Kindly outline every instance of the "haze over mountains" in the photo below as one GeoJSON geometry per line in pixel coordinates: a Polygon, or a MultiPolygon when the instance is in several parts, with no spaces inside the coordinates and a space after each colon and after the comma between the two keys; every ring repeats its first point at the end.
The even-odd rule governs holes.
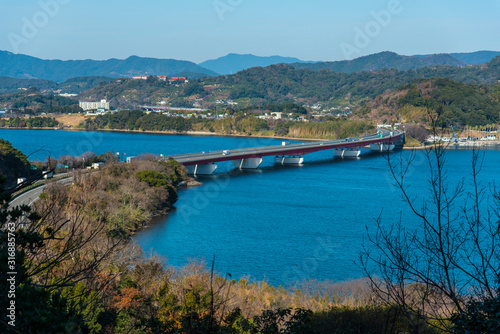
{"type": "Polygon", "coordinates": [[[462,67],[469,65],[447,54],[438,54],[421,57],[411,56],[405,56],[399,55],[393,52],[382,52],[379,53],[357,58],[353,60],[345,61],[323,62],[309,64],[297,63],[293,65],[297,68],[305,68],[314,70],[329,69],[336,72],[343,73],[354,73],[364,71],[373,71],[385,68],[391,69],[406,70],[415,69],[429,66],[440,65],[445,65],[462,67]]]}
{"type": "MultiPolygon", "coordinates": [[[[500,51],[476,51],[478,52],[464,53],[450,53],[451,56],[467,64],[472,65],[476,65],[483,64],[487,63],[497,56],[500,56],[500,51]]],[[[420,57],[426,57],[430,55],[421,55],[420,57]]]]}
{"type": "Polygon", "coordinates": [[[257,56],[250,54],[237,54],[231,53],[227,55],[213,60],[209,60],[201,63],[199,65],[205,68],[209,69],[222,75],[231,74],[250,68],[259,66],[264,67],[277,64],[303,63],[307,62],[297,58],[276,56],[265,57],[257,56]]]}
{"type": "Polygon", "coordinates": [[[353,60],[318,62],[304,61],[297,58],[276,56],[262,57],[249,54],[232,54],[197,64],[187,61],[168,59],[147,58],[132,56],[124,60],[112,59],[102,61],[90,60],[45,60],[21,54],[15,54],[5,51],[0,51],[0,76],[25,79],[41,79],[62,82],[71,78],[95,76],[114,78],[144,75],[185,76],[192,79],[208,76],[226,75],[254,67],[264,67],[281,63],[290,64],[296,68],[316,70],[327,69],[341,73],[352,73],[364,71],[373,71],[385,68],[391,69],[406,70],[438,65],[447,65],[461,67],[476,64],[483,64],[488,62],[500,53],[496,51],[481,51],[470,53],[436,54],[428,55],[405,56],[386,51],[358,58],[353,60]]]}
{"type": "Polygon", "coordinates": [[[30,78],[45,79],[60,82],[74,77],[91,76],[103,76],[115,78],[122,77],[131,77],[137,75],[156,75],[179,76],[188,76],[194,78],[209,75],[207,76],[217,75],[217,73],[201,67],[192,62],[169,59],[143,58],[142,57],[132,56],[124,60],[116,59],[111,59],[102,61],[90,60],[45,60],[21,54],[14,54],[10,52],[0,51],[0,76],[7,76],[17,78],[30,78]]]}
{"type": "Polygon", "coordinates": [[[487,63],[500,54],[500,52],[492,51],[481,51],[470,53],[439,54],[408,56],[400,55],[396,53],[387,51],[357,58],[353,60],[335,61],[306,61],[291,57],[282,57],[278,56],[264,57],[257,56],[250,54],[236,54],[232,53],[222,57],[200,63],[199,65],[222,75],[233,74],[239,71],[254,67],[264,67],[277,64],[291,64],[297,68],[306,68],[315,70],[328,69],[342,73],[349,73],[378,70],[385,68],[403,70],[414,69],[428,66],[439,65],[462,66],[482,64],[487,63]]]}

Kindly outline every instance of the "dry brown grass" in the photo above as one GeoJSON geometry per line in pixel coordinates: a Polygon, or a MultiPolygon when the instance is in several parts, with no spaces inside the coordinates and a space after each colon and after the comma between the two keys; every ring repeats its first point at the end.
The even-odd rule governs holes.
{"type": "Polygon", "coordinates": [[[90,116],[86,116],[78,114],[79,115],[68,115],[62,114],[64,115],[56,115],[55,118],[58,122],[65,126],[70,126],[73,128],[77,127],[80,124],[87,118],[92,117],[90,116]]]}

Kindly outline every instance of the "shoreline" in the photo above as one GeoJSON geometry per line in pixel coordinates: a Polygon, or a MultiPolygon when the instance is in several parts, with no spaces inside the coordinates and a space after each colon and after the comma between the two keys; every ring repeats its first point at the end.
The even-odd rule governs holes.
{"type": "MultiPolygon", "coordinates": [[[[285,137],[279,136],[264,136],[236,134],[223,134],[214,132],[198,131],[188,131],[184,132],[164,131],[140,130],[116,129],[101,129],[89,130],[81,128],[61,128],[43,127],[37,128],[15,127],[0,127],[0,129],[11,130],[42,130],[88,132],[104,132],[148,134],[189,136],[198,137],[206,136],[221,137],[246,138],[255,138],[287,140],[300,141],[323,141],[333,140],[335,139],[312,138],[285,137]]],[[[476,145],[459,145],[449,144],[446,149],[458,148],[471,149],[475,148],[478,149],[488,149],[496,146],[500,146],[500,141],[495,141],[491,142],[480,142],[476,145]]],[[[425,146],[414,147],[404,146],[402,150],[420,150],[431,149],[433,145],[429,145],[425,146]]]]}
{"type": "MultiPolygon", "coordinates": [[[[490,142],[480,142],[476,144],[470,145],[445,144],[443,144],[444,148],[448,150],[451,149],[476,149],[480,150],[483,149],[495,149],[500,150],[500,141],[492,141],[490,142]]],[[[401,149],[405,150],[425,150],[427,149],[432,150],[434,147],[433,143],[429,145],[414,147],[412,147],[406,146],[401,149]]]]}
{"type": "Polygon", "coordinates": [[[67,131],[106,132],[129,133],[157,134],[164,135],[199,136],[227,137],[248,138],[258,138],[273,139],[294,140],[298,141],[302,140],[311,141],[321,141],[332,140],[330,139],[306,138],[291,137],[271,136],[248,135],[240,134],[223,134],[215,132],[195,131],[178,132],[168,131],[139,130],[112,129],[97,129],[93,130],[79,129],[74,128],[70,129],[59,129],[62,130],[67,131]]]}
{"type": "MultiPolygon", "coordinates": [[[[136,230],[131,233],[131,239],[138,234],[153,227],[155,223],[161,221],[171,213],[171,212],[176,210],[176,202],[170,207],[162,212],[157,213],[136,230]]],[[[203,132],[174,133],[170,133],[155,131],[119,130],[120,131],[112,130],[91,130],[98,132],[113,132],[124,133],[128,132],[133,133],[148,133],[155,134],[178,135],[201,136],[207,135],[203,132]]],[[[281,139],[282,138],[268,136],[266,137],[249,136],[239,135],[220,135],[216,133],[208,133],[212,136],[227,137],[236,137],[259,138],[268,138],[281,139]]],[[[427,146],[415,147],[405,147],[402,149],[411,150],[413,149],[418,150],[432,149],[432,145],[427,146]]],[[[58,129],[57,130],[77,131],[92,132],[85,129],[76,129],[58,129]]],[[[52,128],[45,129],[39,128],[20,128],[26,130],[56,130],[52,128]]],[[[182,187],[180,184],[175,190],[184,189],[188,189],[191,187],[182,187]]],[[[468,149],[473,148],[466,146],[456,146],[459,148],[468,149]]],[[[479,146],[479,149],[487,149],[488,145],[479,146]]],[[[455,147],[454,145],[448,145],[445,149],[451,149],[455,147]]],[[[286,137],[281,137],[284,139],[291,139],[286,137]]],[[[316,139],[316,141],[320,141],[323,139],[316,139]]],[[[12,128],[2,128],[5,129],[14,129],[12,128]]],[[[348,281],[349,277],[345,280],[348,281]]]]}
{"type": "Polygon", "coordinates": [[[289,140],[302,141],[321,141],[334,140],[332,139],[304,138],[292,137],[270,136],[242,135],[244,134],[223,134],[214,132],[194,131],[181,132],[165,131],[141,130],[112,129],[97,129],[91,130],[76,128],[54,128],[50,127],[38,128],[14,127],[0,127],[0,129],[13,130],[43,130],[66,131],[98,132],[134,133],[150,134],[169,135],[194,136],[234,137],[245,138],[254,138],[277,139],[289,140]]]}

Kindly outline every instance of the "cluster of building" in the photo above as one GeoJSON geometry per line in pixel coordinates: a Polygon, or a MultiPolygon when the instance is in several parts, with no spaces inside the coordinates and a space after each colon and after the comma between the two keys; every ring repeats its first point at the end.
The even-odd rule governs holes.
{"type": "Polygon", "coordinates": [[[141,108],[145,113],[156,112],[162,113],[164,115],[170,117],[181,117],[186,118],[199,117],[203,119],[211,119],[226,118],[230,117],[229,113],[218,114],[210,112],[206,112],[209,110],[207,109],[193,108],[182,108],[168,107],[146,106],[141,106],[141,108]]]}
{"type": "Polygon", "coordinates": [[[429,136],[426,140],[427,143],[454,143],[460,145],[464,145],[469,146],[486,144],[492,143],[496,144],[500,141],[500,137],[498,129],[494,127],[492,128],[488,128],[485,130],[476,130],[468,127],[460,132],[455,134],[455,131],[452,126],[452,132],[453,136],[437,136],[433,135],[429,136]]]}
{"type": "Polygon", "coordinates": [[[227,100],[227,101],[221,99],[217,99],[215,102],[215,104],[229,105],[232,106],[238,105],[238,103],[231,100],[227,100]]]}
{"type": "Polygon", "coordinates": [[[267,112],[262,115],[257,116],[257,118],[262,119],[269,120],[267,119],[272,119],[279,120],[283,119],[283,113],[281,112],[273,112],[267,113],[267,112]]]}
{"type": "Polygon", "coordinates": [[[267,113],[257,116],[257,118],[267,120],[281,120],[296,121],[305,122],[309,121],[307,116],[303,116],[293,117],[293,113],[288,113],[288,114],[281,112],[273,112],[267,113]]]}
{"type": "MultiPolygon", "coordinates": [[[[188,77],[170,77],[170,78],[167,76],[153,76],[162,81],[170,81],[168,82],[178,81],[180,80],[186,82],[184,83],[188,83],[190,81],[186,78],[188,77]]],[[[147,80],[149,76],[145,75],[141,75],[139,76],[133,76],[132,78],[135,80],[147,80]]]]}

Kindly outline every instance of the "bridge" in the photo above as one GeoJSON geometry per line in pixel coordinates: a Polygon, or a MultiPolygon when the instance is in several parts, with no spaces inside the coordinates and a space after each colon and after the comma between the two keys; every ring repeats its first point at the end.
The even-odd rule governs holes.
{"type": "Polygon", "coordinates": [[[356,157],[360,155],[359,149],[368,146],[373,150],[382,151],[392,150],[397,146],[404,146],[404,133],[398,129],[390,130],[379,128],[376,134],[354,138],[350,138],[328,141],[299,143],[291,144],[284,142],[280,145],[246,148],[183,154],[170,156],[185,166],[190,174],[199,175],[211,175],[217,168],[216,162],[231,161],[236,169],[254,169],[259,167],[262,162],[262,158],[266,156],[275,156],[274,160],[276,164],[291,165],[300,165],[303,161],[303,156],[312,153],[325,150],[334,150],[335,156],[346,157],[356,157]]]}

